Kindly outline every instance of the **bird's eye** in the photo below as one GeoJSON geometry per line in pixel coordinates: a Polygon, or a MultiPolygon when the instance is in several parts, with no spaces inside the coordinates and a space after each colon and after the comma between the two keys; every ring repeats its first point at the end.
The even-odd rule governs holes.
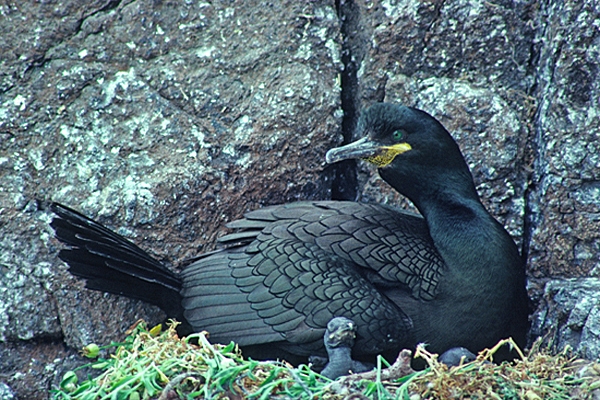
{"type": "Polygon", "coordinates": [[[397,130],[392,133],[392,136],[395,141],[399,141],[403,139],[404,133],[404,132],[400,130],[397,130]]]}

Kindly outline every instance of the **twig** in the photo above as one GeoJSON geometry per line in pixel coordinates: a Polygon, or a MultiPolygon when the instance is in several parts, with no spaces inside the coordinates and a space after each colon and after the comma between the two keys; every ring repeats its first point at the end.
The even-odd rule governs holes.
{"type": "MultiPolygon", "coordinates": [[[[391,381],[406,376],[415,372],[411,366],[411,360],[412,352],[407,349],[403,349],[399,354],[395,362],[388,368],[380,371],[380,375],[379,377],[381,381],[391,381]]],[[[346,392],[356,383],[363,380],[376,380],[378,373],[378,369],[356,374],[349,375],[338,379],[330,384],[332,390],[337,393],[342,393],[346,392]]]]}
{"type": "Polygon", "coordinates": [[[160,396],[158,400],[169,400],[169,395],[174,388],[184,380],[188,378],[193,377],[201,379],[205,379],[201,375],[193,373],[183,373],[176,376],[172,379],[169,382],[162,391],[160,396]]]}

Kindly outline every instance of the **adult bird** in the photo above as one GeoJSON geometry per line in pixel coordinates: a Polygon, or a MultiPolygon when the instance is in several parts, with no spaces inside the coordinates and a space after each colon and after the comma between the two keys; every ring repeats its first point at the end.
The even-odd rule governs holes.
{"type": "Polygon", "coordinates": [[[418,109],[379,102],[363,112],[356,127],[361,140],[329,151],[325,157],[330,164],[345,159],[364,159],[378,166],[379,175],[396,190],[412,200],[422,217],[384,205],[337,201],[310,201],[267,207],[247,213],[244,218],[227,224],[235,231],[219,239],[222,249],[202,255],[179,274],[171,271],[131,242],[67,207],[54,203],[51,208],[57,216],[52,223],[58,239],[69,246],[58,254],[70,267],[71,274],[84,278],[89,288],[136,298],[159,306],[170,316],[184,319],[194,331],[207,330],[214,342],[236,342],[259,357],[326,356],[322,338],[328,322],[335,317],[347,317],[356,323],[357,333],[354,354],[359,358],[382,353],[394,358],[400,349],[413,347],[419,342],[429,343],[429,350],[440,353],[456,346],[476,352],[510,335],[523,345],[528,321],[524,264],[512,239],[480,202],[470,172],[455,141],[437,119],[418,109]]]}

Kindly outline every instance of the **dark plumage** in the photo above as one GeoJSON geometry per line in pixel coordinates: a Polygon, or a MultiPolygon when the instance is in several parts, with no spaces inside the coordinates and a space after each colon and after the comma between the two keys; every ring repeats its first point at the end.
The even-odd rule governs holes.
{"type": "Polygon", "coordinates": [[[324,335],[324,343],[328,357],[328,363],[320,373],[324,376],[333,379],[353,373],[359,373],[367,371],[373,368],[351,358],[351,354],[356,334],[356,326],[352,320],[342,317],[334,317],[327,325],[327,329],[324,335]]]}
{"type": "Polygon", "coordinates": [[[450,367],[454,366],[458,366],[465,363],[471,362],[477,359],[477,356],[467,349],[463,347],[456,347],[448,350],[443,353],[439,356],[438,361],[443,363],[450,367]]]}
{"type": "Polygon", "coordinates": [[[423,111],[383,103],[374,105],[363,113],[358,125],[359,141],[330,151],[327,155],[328,163],[350,158],[364,158],[376,164],[383,179],[414,203],[424,218],[383,205],[328,201],[303,202],[267,207],[247,213],[244,218],[228,225],[234,232],[221,238],[222,250],[202,255],[179,274],[170,271],[133,244],[89,219],[59,204],[51,205],[57,216],[52,223],[58,238],[71,247],[59,253],[73,274],[85,278],[89,288],[126,295],[159,305],[171,316],[185,319],[194,330],[208,330],[214,342],[236,341],[242,346],[262,346],[270,351],[263,356],[326,355],[322,339],[328,322],[337,315],[354,320],[358,330],[353,353],[359,357],[388,352],[393,358],[401,348],[415,346],[417,342],[426,342],[434,353],[460,346],[476,351],[493,345],[500,339],[511,336],[523,345],[527,323],[527,303],[524,266],[514,243],[503,227],[490,216],[479,201],[470,173],[457,145],[440,123],[423,111]]]}

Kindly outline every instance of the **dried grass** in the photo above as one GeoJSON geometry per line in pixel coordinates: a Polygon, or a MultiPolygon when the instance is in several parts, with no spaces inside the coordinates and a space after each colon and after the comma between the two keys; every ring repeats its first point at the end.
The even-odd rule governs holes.
{"type": "MultiPolygon", "coordinates": [[[[573,358],[568,350],[555,355],[536,346],[526,356],[511,339],[500,342],[494,348],[481,352],[475,361],[450,368],[438,361],[436,354],[429,353],[424,346],[418,346],[415,356],[423,358],[429,367],[422,371],[412,371],[408,362],[410,354],[405,350],[392,367],[380,358],[376,370],[332,381],[317,374],[304,365],[295,368],[284,362],[261,362],[244,359],[234,342],[226,346],[209,343],[205,332],[179,339],[175,329],[177,323],[173,323],[163,332],[155,328],[148,330],[143,322],[134,327],[124,342],[106,346],[115,349],[114,354],[85,366],[101,371],[95,378],[89,377],[79,382],[81,370],[67,373],[58,389],[52,391],[53,399],[67,400],[120,399],[272,399],[391,399],[414,400],[437,399],[520,399],[530,400],[549,399],[600,399],[600,364],[573,358]],[[511,346],[519,355],[518,359],[498,365],[491,362],[496,351],[503,346],[511,346]]],[[[87,346],[88,356],[97,356],[97,346],[87,346]]]]}

